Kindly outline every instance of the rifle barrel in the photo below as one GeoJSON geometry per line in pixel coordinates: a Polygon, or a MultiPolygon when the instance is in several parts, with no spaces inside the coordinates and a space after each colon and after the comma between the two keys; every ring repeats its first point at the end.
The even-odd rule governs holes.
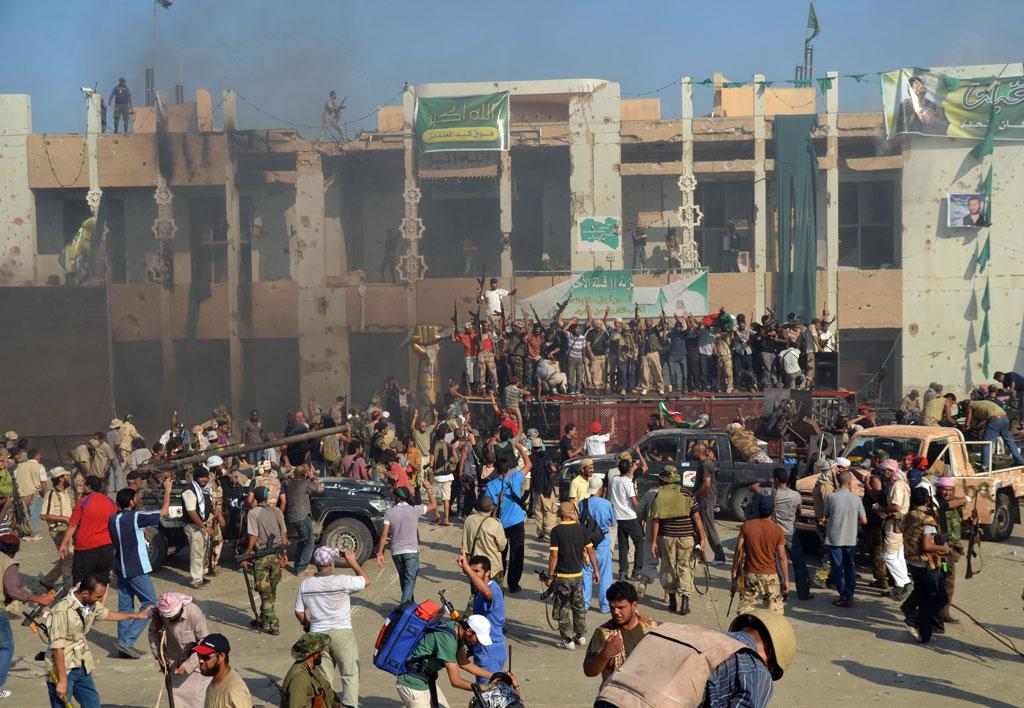
{"type": "Polygon", "coordinates": [[[315,430],[249,445],[245,445],[238,443],[220,447],[211,447],[204,451],[165,462],[137,467],[136,471],[144,473],[174,471],[204,461],[213,454],[223,457],[237,456],[270,448],[297,443],[320,438],[347,431],[347,426],[335,426],[330,428],[315,430]]]}

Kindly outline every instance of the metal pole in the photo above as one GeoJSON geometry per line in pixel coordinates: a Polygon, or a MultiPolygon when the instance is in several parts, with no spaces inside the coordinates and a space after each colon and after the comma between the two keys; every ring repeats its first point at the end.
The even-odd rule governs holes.
{"type": "Polygon", "coordinates": [[[153,6],[152,29],[151,65],[153,80],[153,86],[154,106],[156,91],[155,85],[156,67],[156,53],[157,31],[157,5],[154,1],[153,6]]]}

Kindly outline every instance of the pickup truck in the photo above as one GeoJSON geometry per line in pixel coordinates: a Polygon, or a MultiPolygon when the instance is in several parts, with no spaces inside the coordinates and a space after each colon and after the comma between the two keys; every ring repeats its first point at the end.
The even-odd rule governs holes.
{"type": "MultiPolygon", "coordinates": [[[[635,474],[638,496],[642,496],[647,490],[659,484],[658,477],[665,465],[675,465],[683,479],[683,486],[692,486],[698,465],[691,455],[692,446],[698,442],[706,443],[718,458],[717,496],[719,505],[733,517],[742,520],[746,518],[748,507],[756,501],[756,494],[748,488],[754,481],[770,485],[775,464],[757,464],[734,460],[734,451],[726,433],[709,429],[662,429],[647,433],[634,444],[648,462],[649,468],[647,474],[635,474]]],[[[561,500],[567,500],[571,480],[578,475],[580,458],[575,458],[564,463],[559,472],[559,490],[561,500]]],[[[596,474],[605,475],[606,485],[617,473],[618,452],[606,455],[592,457],[596,474]]]]}
{"type": "MultiPolygon", "coordinates": [[[[967,442],[957,428],[908,425],[887,425],[873,427],[859,432],[850,440],[842,456],[856,465],[871,458],[876,451],[883,450],[893,459],[902,460],[907,453],[924,458],[929,462],[928,477],[932,479],[943,476],[952,477],[956,483],[956,496],[969,496],[973,500],[964,507],[965,518],[976,511],[986,540],[1003,541],[1011,536],[1014,524],[1020,522],[1020,502],[1024,497],[1024,466],[983,469],[972,460],[972,450],[979,450],[989,442],[967,442]]],[[[815,525],[812,493],[817,476],[813,474],[798,479],[796,486],[802,497],[802,505],[797,527],[803,531],[814,531],[815,525]]],[[[854,479],[854,492],[863,496],[863,486],[854,479]]]]}
{"type": "MultiPolygon", "coordinates": [[[[333,546],[343,551],[350,550],[355,553],[359,562],[363,563],[373,552],[382,532],[384,513],[393,503],[387,486],[377,482],[331,477],[321,479],[324,489],[323,493],[310,495],[310,501],[314,526],[313,533],[318,545],[333,546]]],[[[161,519],[160,526],[146,531],[150,561],[154,569],[164,565],[171,550],[175,553],[188,547],[181,498],[181,494],[187,483],[179,478],[172,490],[170,515],[161,519]]],[[[238,483],[224,489],[224,515],[227,526],[224,530],[225,540],[234,540],[240,536],[242,517],[248,489],[248,483],[238,483]]],[[[140,505],[139,510],[154,510],[160,507],[160,492],[146,490],[140,505]]]]}

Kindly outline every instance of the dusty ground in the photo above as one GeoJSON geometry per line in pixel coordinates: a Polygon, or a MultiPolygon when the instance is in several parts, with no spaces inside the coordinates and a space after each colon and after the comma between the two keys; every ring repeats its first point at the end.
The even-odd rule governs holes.
{"type": "MultiPolygon", "coordinates": [[[[963,616],[928,647],[911,643],[894,602],[859,587],[856,608],[842,611],[832,606],[833,592],[816,590],[814,600],[786,607],[799,639],[798,655],[783,680],[776,684],[776,706],[862,705],[881,702],[903,706],[947,706],[958,705],[1019,706],[1024,662],[963,616]]],[[[527,704],[534,706],[590,706],[599,683],[582,675],[582,649],[571,652],[554,648],[533,570],[539,568],[547,550],[540,543],[529,541],[523,594],[509,601],[506,633],[512,645],[513,669],[520,675],[527,704]]],[[[241,575],[228,569],[209,588],[196,593],[196,599],[207,615],[212,630],[224,633],[233,642],[232,662],[249,685],[258,705],[278,706],[278,696],[267,677],[282,678],[291,661],[287,650],[301,631],[290,612],[299,580],[287,573],[278,591],[283,632],[278,638],[255,633],[248,626],[250,614],[241,575]]],[[[1020,592],[1024,581],[1024,529],[1018,526],[1010,542],[984,545],[984,573],[968,582],[960,578],[955,601],[979,620],[1006,634],[1024,651],[1024,616],[1020,592]]],[[[116,659],[114,623],[99,623],[90,637],[98,664],[95,676],[105,706],[154,706],[162,679],[150,657],[137,661],[116,659]]],[[[354,618],[363,658],[361,694],[363,706],[395,706],[397,702],[392,677],[372,667],[372,645],[382,621],[381,607],[391,608],[400,594],[391,562],[381,571],[372,561],[368,569],[374,584],[355,600],[354,618]]],[[[468,598],[467,584],[453,561],[461,529],[421,526],[424,553],[416,597],[434,597],[443,587],[457,604],[468,598]]],[[[41,664],[31,659],[43,643],[15,621],[16,661],[7,687],[14,691],[12,706],[46,706],[41,664]]],[[[727,570],[712,568],[711,593],[695,599],[691,622],[713,627],[726,624],[727,570]]],[[[56,553],[48,541],[24,544],[19,559],[29,581],[42,572],[56,553]]],[[[184,569],[187,554],[181,554],[155,576],[157,590],[188,591],[184,569]]],[[[642,603],[642,610],[660,620],[670,619],[662,602],[648,596],[642,603]]],[[[732,547],[738,525],[725,521],[722,533],[732,547]]],[[[470,696],[447,687],[447,695],[461,706],[470,696]]],[[[588,629],[604,620],[594,611],[588,629]]],[[[117,607],[112,588],[109,606],[117,607]]]]}

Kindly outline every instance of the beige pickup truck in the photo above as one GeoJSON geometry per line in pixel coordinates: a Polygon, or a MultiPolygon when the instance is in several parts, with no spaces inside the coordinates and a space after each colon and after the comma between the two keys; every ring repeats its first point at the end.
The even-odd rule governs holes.
{"type": "MultiPolygon", "coordinates": [[[[973,459],[988,442],[966,442],[961,432],[956,428],[902,425],[885,425],[867,429],[855,434],[842,454],[856,466],[879,450],[885,450],[891,458],[901,461],[908,454],[923,457],[929,462],[928,479],[944,476],[952,477],[956,482],[957,495],[972,498],[964,508],[965,518],[976,510],[986,540],[1003,541],[1011,536],[1014,524],[1020,522],[1020,503],[1024,498],[1024,467],[1019,466],[984,469],[973,459]]],[[[798,527],[802,531],[814,531],[815,525],[812,493],[818,475],[812,474],[798,480],[796,486],[803,499],[798,527]]],[[[863,495],[863,486],[854,480],[854,492],[863,495]]],[[[992,456],[998,462],[1002,458],[997,454],[992,456]]]]}

